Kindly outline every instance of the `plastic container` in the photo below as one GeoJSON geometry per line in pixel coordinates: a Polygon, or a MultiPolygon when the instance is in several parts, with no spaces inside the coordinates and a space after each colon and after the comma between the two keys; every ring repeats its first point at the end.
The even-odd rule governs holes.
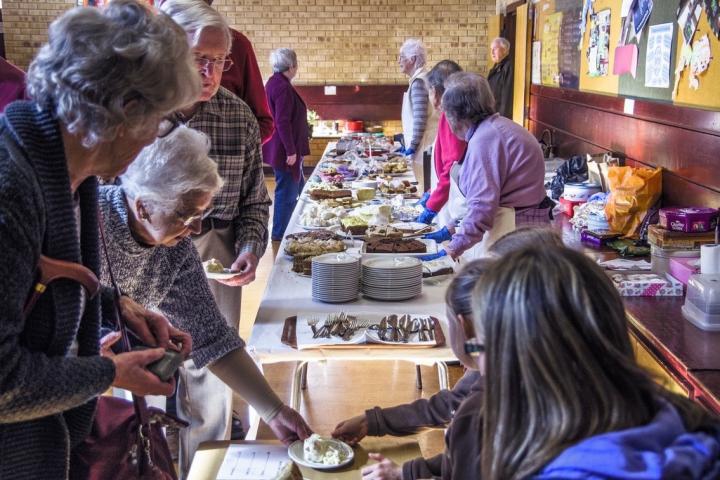
{"type": "Polygon", "coordinates": [[[655,245],[651,244],[651,268],[653,272],[662,275],[670,272],[670,258],[700,258],[700,249],[678,249],[662,248],[655,245]]]}
{"type": "Polygon", "coordinates": [[[562,197],[570,201],[579,202],[585,202],[593,195],[602,191],[602,187],[599,184],[583,182],[584,183],[567,183],[565,184],[562,197]]]}
{"type": "Polygon", "coordinates": [[[685,303],[682,308],[683,315],[688,320],[699,328],[711,331],[720,331],[720,274],[708,275],[699,274],[691,276],[688,282],[688,288],[685,303]]]}
{"type": "Polygon", "coordinates": [[[583,204],[587,202],[583,201],[572,201],[563,197],[561,197],[559,201],[561,208],[561,212],[565,213],[571,219],[574,215],[574,207],[583,204]]]}

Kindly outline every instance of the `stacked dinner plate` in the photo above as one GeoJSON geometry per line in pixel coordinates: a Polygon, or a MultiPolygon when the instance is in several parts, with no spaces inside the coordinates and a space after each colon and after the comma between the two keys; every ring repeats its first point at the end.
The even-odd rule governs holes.
{"type": "Polygon", "coordinates": [[[343,303],[357,299],[359,287],[359,277],[360,273],[359,258],[345,253],[329,253],[312,258],[312,299],[328,303],[343,303]]]}
{"type": "Polygon", "coordinates": [[[361,275],[361,291],[367,297],[379,300],[394,301],[407,300],[420,294],[422,290],[422,263],[418,258],[408,257],[369,257],[362,260],[361,275]]]}

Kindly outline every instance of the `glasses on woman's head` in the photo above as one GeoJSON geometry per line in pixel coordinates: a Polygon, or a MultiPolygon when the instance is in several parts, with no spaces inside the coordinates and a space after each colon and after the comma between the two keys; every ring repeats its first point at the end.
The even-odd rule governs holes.
{"type": "Polygon", "coordinates": [[[171,114],[161,120],[161,121],[158,125],[157,138],[164,138],[171,134],[178,126],[182,124],[180,119],[176,114],[171,114]]]}
{"type": "Polygon", "coordinates": [[[229,58],[225,57],[217,59],[210,59],[205,57],[199,56],[195,56],[195,62],[198,67],[201,71],[205,71],[209,72],[210,66],[211,64],[213,66],[213,70],[219,69],[223,72],[227,71],[233,66],[233,61],[229,58]]]}
{"type": "Polygon", "coordinates": [[[485,352],[485,345],[481,344],[474,338],[464,342],[464,350],[466,354],[473,356],[477,356],[480,354],[485,352]]]}

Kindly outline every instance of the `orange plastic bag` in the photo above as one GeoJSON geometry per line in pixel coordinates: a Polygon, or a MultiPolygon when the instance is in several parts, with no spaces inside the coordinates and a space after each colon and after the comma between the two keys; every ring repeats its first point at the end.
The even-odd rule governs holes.
{"type": "Polygon", "coordinates": [[[662,192],[662,170],[642,167],[638,168],[625,166],[621,167],[609,167],[608,174],[610,193],[605,210],[611,229],[616,232],[620,232],[629,237],[635,235],[648,209],[658,201],[662,192]]]}

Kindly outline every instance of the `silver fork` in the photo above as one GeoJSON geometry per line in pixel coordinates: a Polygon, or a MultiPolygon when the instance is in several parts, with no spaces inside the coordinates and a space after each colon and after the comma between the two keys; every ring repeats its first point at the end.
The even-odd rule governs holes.
{"type": "Polygon", "coordinates": [[[316,326],[319,322],[319,318],[317,317],[311,317],[307,319],[307,323],[310,327],[313,333],[313,338],[317,338],[318,330],[317,332],[316,326]]]}

